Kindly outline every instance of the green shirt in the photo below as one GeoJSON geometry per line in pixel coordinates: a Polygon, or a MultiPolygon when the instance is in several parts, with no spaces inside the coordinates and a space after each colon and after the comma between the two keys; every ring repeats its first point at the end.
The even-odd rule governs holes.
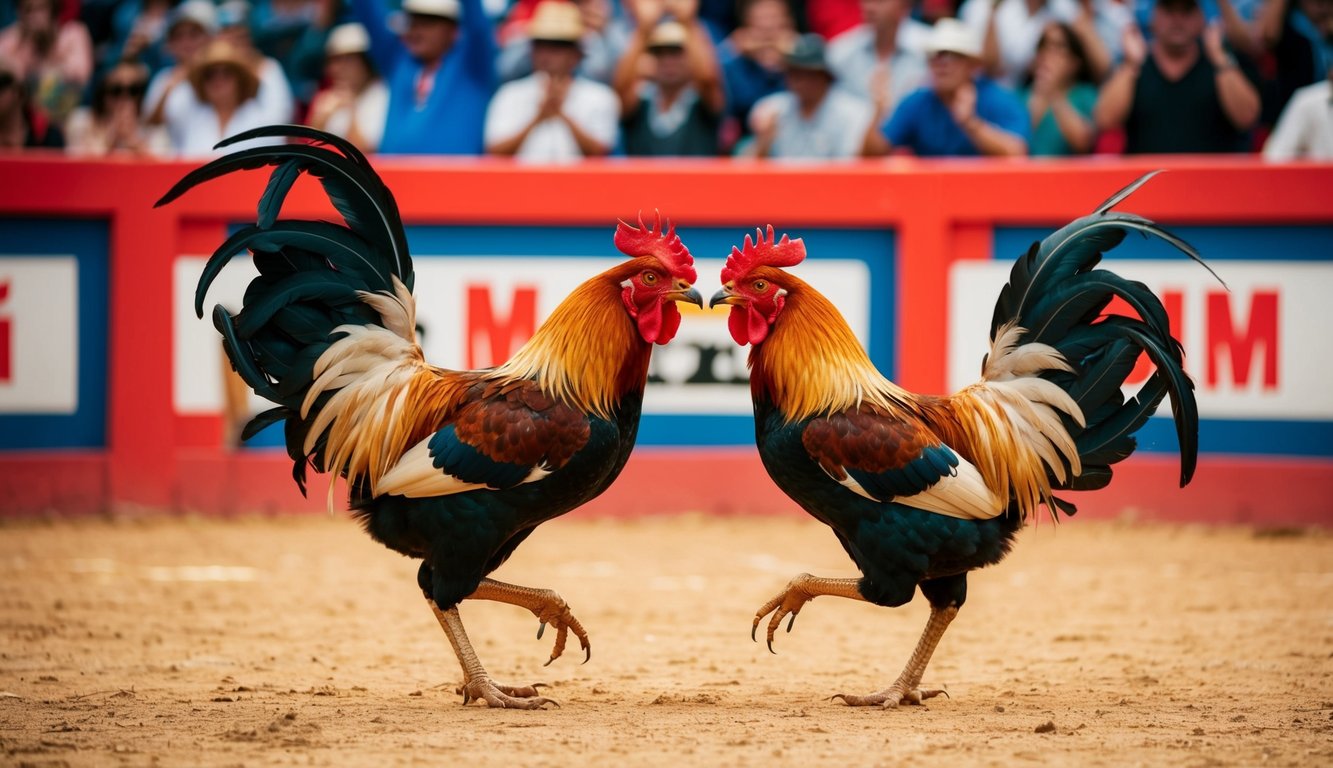
{"type": "MultiPolygon", "coordinates": [[[[1035,123],[1030,145],[1030,154],[1034,156],[1064,156],[1078,154],[1067,142],[1061,132],[1052,110],[1048,108],[1039,121],[1035,123]]],[[[1097,96],[1097,89],[1088,83],[1076,83],[1069,91],[1068,100],[1074,110],[1090,121],[1097,96]]],[[[1023,97],[1025,104],[1031,91],[1024,91],[1023,97]]]]}

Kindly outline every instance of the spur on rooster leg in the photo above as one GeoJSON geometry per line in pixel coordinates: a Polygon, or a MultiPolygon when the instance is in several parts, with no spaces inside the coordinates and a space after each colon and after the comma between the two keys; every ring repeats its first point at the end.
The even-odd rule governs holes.
{"type": "Polygon", "coordinates": [[[701,303],[692,256],[669,223],[618,222],[611,242],[628,259],[579,285],[507,362],[485,370],[448,370],[428,365],[416,337],[413,262],[395,199],[365,157],[348,141],[300,126],[269,126],[230,137],[219,148],[255,138],[293,141],[229,153],[188,174],[157,203],[167,204],[197,185],[237,171],[272,167],[254,223],[237,230],[209,258],[196,289],[195,310],[202,317],[207,290],[234,255],[249,251],[258,270],[235,316],[219,305],[211,314],[233,368],[252,390],[275,405],[246,425],[246,437],[281,421],[294,481],[305,493],[308,470],[329,474],[329,506],[335,504],[335,478],[345,479],[351,510],[373,540],[419,561],[418,584],[458,658],[463,674],[462,701],[529,710],[556,703],[532,685],[502,685],[489,677],[465,632],[458,605],[466,600],[493,600],[527,609],[556,632],[550,662],[561,656],[571,633],[590,659],[589,635],[557,592],[509,584],[488,578],[539,524],[578,507],[603,492],[617,478],[634,444],[653,345],[669,343],[681,323],[677,302],[701,303]],[[343,223],[282,218],[283,201],[302,173],[318,180],[343,223]]]}
{"type": "Polygon", "coordinates": [[[1012,547],[1016,531],[1044,507],[1052,518],[1076,513],[1065,492],[1098,490],[1112,481],[1114,465],[1133,454],[1136,432],[1168,397],[1179,443],[1181,487],[1191,481],[1197,458],[1198,414],[1192,383],[1184,372],[1182,346],[1171,334],[1164,305],[1149,288],[1096,265],[1132,231],[1163,239],[1207,268],[1192,246],[1141,216],[1111,210],[1152,177],[1148,173],[1095,209],[1050,235],[1017,260],[996,302],[981,380],[947,397],[919,395],[896,385],[877,370],[833,303],[788,270],[807,256],[803,240],[776,236],[771,226],[733,248],[710,306],[728,305],[730,334],[738,345],[748,345],[757,448],[770,478],[808,513],[830,527],[861,573],[861,578],[833,579],[800,574],[755,613],[752,637],[765,620],[769,650],[783,618],[791,625],[808,600],[828,594],[894,608],[910,601],[919,587],[931,607],[928,622],[903,671],[888,687],[869,694],[835,694],[852,706],[918,704],[945,692],[920,685],[932,653],[966,599],[968,572],[1000,561],[1012,547]],[[1126,398],[1121,387],[1143,353],[1156,369],[1136,395],[1126,398]],[[1107,312],[1113,300],[1124,302],[1134,315],[1107,312]]]}

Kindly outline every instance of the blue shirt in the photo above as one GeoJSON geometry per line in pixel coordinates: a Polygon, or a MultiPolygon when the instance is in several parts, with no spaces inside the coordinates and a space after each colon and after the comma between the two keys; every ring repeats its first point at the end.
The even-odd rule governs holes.
{"type": "MultiPolygon", "coordinates": [[[[932,88],[924,86],[904,98],[880,131],[894,147],[909,147],[917,156],[975,156],[981,153],[955,121],[947,105],[942,102],[932,88]]],[[[975,82],[977,93],[976,115],[982,119],[1027,141],[1030,137],[1029,117],[1023,104],[1010,92],[985,78],[978,78],[975,82]]]]}
{"type": "Polygon", "coordinates": [[[480,0],[462,0],[459,37],[433,74],[433,84],[426,98],[418,104],[418,82],[424,70],[422,63],[410,56],[399,38],[387,25],[389,10],[383,0],[353,0],[354,15],[370,32],[372,58],[385,77],[390,92],[385,131],[379,152],[383,154],[417,154],[480,155],[484,152],[483,129],[487,106],[497,84],[495,65],[498,49],[490,23],[480,0]]]}
{"type": "Polygon", "coordinates": [[[767,69],[752,59],[738,54],[729,45],[720,47],[719,55],[726,98],[726,113],[740,120],[742,131],[749,134],[748,115],[755,103],[765,96],[785,90],[786,85],[784,72],[767,69]]]}

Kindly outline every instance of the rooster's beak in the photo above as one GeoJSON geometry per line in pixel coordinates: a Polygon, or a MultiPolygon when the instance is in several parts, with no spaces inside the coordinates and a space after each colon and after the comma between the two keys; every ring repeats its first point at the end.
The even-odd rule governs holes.
{"type": "Polygon", "coordinates": [[[702,309],[703,305],[702,297],[698,290],[687,284],[686,285],[668,293],[666,297],[674,301],[681,301],[694,304],[702,309]]]}
{"type": "Polygon", "coordinates": [[[710,298],[709,305],[710,309],[720,304],[734,305],[743,303],[744,298],[731,294],[728,288],[724,287],[710,298]]]}

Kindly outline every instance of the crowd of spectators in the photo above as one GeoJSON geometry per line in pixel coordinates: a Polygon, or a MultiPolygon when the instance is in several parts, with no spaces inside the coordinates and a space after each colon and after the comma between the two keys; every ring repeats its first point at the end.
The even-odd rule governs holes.
{"type": "Polygon", "coordinates": [[[256,126],[298,121],[345,137],[365,151],[383,154],[494,155],[550,164],[601,156],[731,156],[758,159],[825,160],[907,153],[923,156],[996,156],[1144,153],[1260,152],[1269,159],[1333,158],[1333,0],[0,0],[0,149],[63,147],[72,154],[207,157],[218,140],[256,126]]]}

